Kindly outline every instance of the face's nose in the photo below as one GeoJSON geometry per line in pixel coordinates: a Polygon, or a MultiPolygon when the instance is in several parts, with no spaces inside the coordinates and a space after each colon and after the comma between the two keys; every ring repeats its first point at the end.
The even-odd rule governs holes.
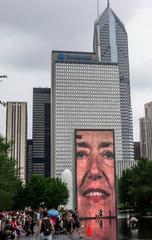
{"type": "Polygon", "coordinates": [[[100,165],[101,163],[99,162],[99,158],[98,154],[91,154],[89,163],[88,178],[91,179],[96,180],[100,178],[102,178],[102,171],[100,169],[100,165]]]}

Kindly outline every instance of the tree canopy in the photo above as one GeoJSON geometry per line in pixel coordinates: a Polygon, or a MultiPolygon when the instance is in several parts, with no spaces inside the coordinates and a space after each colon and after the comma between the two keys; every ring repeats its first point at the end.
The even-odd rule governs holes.
{"type": "Polygon", "coordinates": [[[10,158],[9,155],[10,144],[6,143],[5,139],[0,135],[0,210],[11,210],[24,209],[26,205],[35,209],[43,205],[48,208],[55,207],[59,206],[60,204],[64,205],[67,203],[69,196],[69,192],[66,184],[62,182],[59,178],[45,178],[39,175],[33,175],[28,183],[24,184],[19,179],[17,175],[16,161],[10,158]]]}
{"type": "Polygon", "coordinates": [[[28,183],[23,187],[20,190],[16,196],[16,203],[14,207],[16,209],[22,209],[26,206],[29,206],[35,209],[41,206],[44,206],[48,208],[57,207],[61,204],[64,205],[67,203],[69,196],[69,192],[66,184],[62,182],[59,178],[44,178],[43,176],[37,175],[33,175],[28,183]]]}
{"type": "Polygon", "coordinates": [[[144,212],[149,209],[152,209],[152,161],[147,159],[140,159],[138,162],[137,166],[132,167],[132,168],[125,171],[119,181],[119,194],[120,202],[124,204],[124,205],[129,203],[129,205],[133,207],[135,209],[141,212],[141,211],[144,212]]]}
{"type": "Polygon", "coordinates": [[[18,179],[16,175],[16,171],[15,160],[11,159],[8,155],[10,146],[8,143],[6,143],[4,138],[0,135],[0,210],[6,209],[10,209],[13,203],[14,196],[16,191],[16,188],[19,183],[21,184],[20,180],[18,179]]]}

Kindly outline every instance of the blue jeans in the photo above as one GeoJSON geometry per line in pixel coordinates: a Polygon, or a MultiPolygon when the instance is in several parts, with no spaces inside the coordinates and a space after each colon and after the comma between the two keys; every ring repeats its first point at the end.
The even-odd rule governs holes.
{"type": "Polygon", "coordinates": [[[40,240],[52,240],[52,234],[45,236],[43,232],[41,233],[40,234],[40,240]]]}

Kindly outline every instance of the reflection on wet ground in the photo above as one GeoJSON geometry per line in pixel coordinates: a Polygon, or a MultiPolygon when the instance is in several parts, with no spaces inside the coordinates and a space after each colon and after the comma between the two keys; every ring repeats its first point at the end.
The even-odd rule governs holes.
{"type": "Polygon", "coordinates": [[[111,219],[106,218],[108,219],[89,220],[81,221],[80,236],[80,237],[84,239],[97,240],[117,240],[116,235],[116,219],[113,218],[111,219]]]}
{"type": "MultiPolygon", "coordinates": [[[[87,220],[81,221],[80,236],[82,239],[99,240],[132,240],[130,239],[139,240],[152,240],[152,218],[150,219],[139,219],[139,222],[133,227],[129,226],[126,218],[124,219],[119,219],[117,220],[113,218],[111,219],[106,218],[108,219],[94,220],[87,220]]],[[[77,235],[77,238],[72,238],[75,239],[79,239],[77,235]]]]}
{"type": "Polygon", "coordinates": [[[128,240],[132,239],[137,240],[152,240],[152,218],[138,218],[139,222],[134,226],[129,226],[129,225],[126,219],[119,219],[118,222],[118,239],[121,240],[128,240]]]}

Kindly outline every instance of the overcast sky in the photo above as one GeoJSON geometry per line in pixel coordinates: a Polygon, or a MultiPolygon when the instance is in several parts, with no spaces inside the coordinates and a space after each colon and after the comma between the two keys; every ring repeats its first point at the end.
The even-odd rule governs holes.
{"type": "MultiPolygon", "coordinates": [[[[32,95],[33,87],[50,87],[51,77],[51,50],[93,51],[93,35],[94,23],[97,13],[96,0],[17,0],[0,0],[0,75],[7,74],[8,78],[3,80],[3,83],[0,83],[0,100],[5,102],[8,101],[28,101],[28,137],[32,138],[32,95]]],[[[138,119],[144,115],[144,104],[152,100],[152,26],[152,0],[111,0],[110,3],[113,10],[124,23],[128,33],[129,43],[130,69],[131,81],[131,96],[133,116],[134,140],[139,140],[139,128],[138,119]]],[[[5,111],[4,107],[0,106],[0,133],[5,134],[5,111]]],[[[100,13],[104,10],[107,4],[107,0],[100,0],[100,13]]]]}

